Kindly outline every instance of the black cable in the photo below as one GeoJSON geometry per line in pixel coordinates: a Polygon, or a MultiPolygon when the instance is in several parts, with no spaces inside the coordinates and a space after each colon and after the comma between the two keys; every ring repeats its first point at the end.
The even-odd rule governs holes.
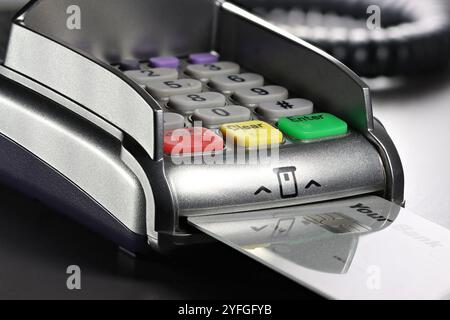
{"type": "Polygon", "coordinates": [[[411,76],[446,68],[450,58],[450,0],[292,0],[236,0],[240,4],[250,9],[270,20],[276,20],[277,14],[283,21],[272,21],[305,40],[318,46],[346,64],[361,76],[372,77],[383,75],[388,76],[411,76]],[[368,7],[374,5],[380,7],[381,21],[380,29],[372,30],[365,25],[369,15],[367,11],[368,7]],[[327,25],[329,14],[341,17],[351,17],[356,21],[360,21],[362,25],[349,27],[345,26],[327,25]],[[302,13],[306,16],[315,14],[318,21],[322,20],[322,24],[309,25],[303,21],[296,21],[295,13],[302,13]]]}

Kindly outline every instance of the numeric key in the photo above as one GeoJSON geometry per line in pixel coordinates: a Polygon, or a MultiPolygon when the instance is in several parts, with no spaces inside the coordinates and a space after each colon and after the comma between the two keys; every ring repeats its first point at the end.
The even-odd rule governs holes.
{"type": "Polygon", "coordinates": [[[237,122],[242,122],[247,121],[251,119],[251,113],[249,109],[241,106],[227,106],[222,108],[206,109],[196,109],[193,115],[193,119],[196,120],[202,121],[203,125],[210,127],[221,125],[226,123],[237,122]]]}
{"type": "Polygon", "coordinates": [[[182,128],[185,126],[185,120],[183,116],[176,113],[164,113],[164,129],[167,130],[173,130],[177,129],[182,128]]]}
{"type": "Polygon", "coordinates": [[[174,80],[178,79],[178,73],[176,69],[164,68],[152,68],[154,69],[142,70],[138,70],[128,71],[124,72],[127,76],[140,85],[146,85],[149,81],[153,81],[157,80],[164,81],[174,80]]]}
{"type": "Polygon", "coordinates": [[[240,71],[240,67],[238,64],[231,62],[216,62],[218,63],[205,64],[197,65],[199,64],[191,65],[187,66],[186,73],[193,77],[197,79],[204,80],[208,80],[215,76],[220,75],[227,75],[238,74],[240,71]]]}
{"type": "Polygon", "coordinates": [[[178,79],[180,80],[162,81],[152,81],[146,85],[147,91],[152,95],[157,98],[165,98],[177,95],[187,94],[191,94],[200,93],[202,89],[202,84],[200,81],[193,79],[178,79]]]}
{"type": "Polygon", "coordinates": [[[214,76],[210,82],[210,86],[221,91],[226,92],[233,92],[239,89],[259,87],[264,85],[264,78],[260,75],[252,73],[246,73],[242,74],[224,75],[214,76]]]}
{"type": "Polygon", "coordinates": [[[226,103],[226,99],[224,95],[216,92],[203,92],[205,93],[200,93],[174,96],[170,98],[169,106],[176,110],[184,113],[193,111],[197,109],[204,108],[217,108],[224,107],[226,103]]]}
{"type": "Polygon", "coordinates": [[[288,98],[288,92],[285,88],[278,86],[266,86],[262,87],[248,88],[238,90],[234,93],[233,98],[239,102],[245,105],[256,105],[265,102],[284,100],[288,98]]]}

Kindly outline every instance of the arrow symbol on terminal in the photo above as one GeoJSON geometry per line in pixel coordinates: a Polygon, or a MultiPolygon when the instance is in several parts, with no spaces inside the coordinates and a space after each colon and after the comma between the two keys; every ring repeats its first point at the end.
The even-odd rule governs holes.
{"type": "Polygon", "coordinates": [[[272,192],[271,190],[263,186],[259,188],[255,193],[255,195],[259,195],[260,193],[265,192],[271,194],[272,192]]]}
{"type": "Polygon", "coordinates": [[[263,230],[269,226],[267,225],[264,226],[259,228],[255,227],[252,227],[250,228],[256,232],[259,232],[263,230]]]}
{"type": "Polygon", "coordinates": [[[319,188],[322,187],[319,183],[314,180],[311,180],[307,185],[305,188],[306,189],[310,189],[312,186],[319,187],[319,188]]]}

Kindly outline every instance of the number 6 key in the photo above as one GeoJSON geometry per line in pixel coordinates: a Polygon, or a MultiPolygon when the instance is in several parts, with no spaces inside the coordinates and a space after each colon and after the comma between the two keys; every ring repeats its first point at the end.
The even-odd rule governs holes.
{"type": "Polygon", "coordinates": [[[245,74],[233,75],[221,75],[213,77],[209,83],[210,86],[214,88],[223,92],[233,92],[239,89],[260,87],[264,85],[264,78],[260,75],[252,73],[243,73],[245,74]]]}

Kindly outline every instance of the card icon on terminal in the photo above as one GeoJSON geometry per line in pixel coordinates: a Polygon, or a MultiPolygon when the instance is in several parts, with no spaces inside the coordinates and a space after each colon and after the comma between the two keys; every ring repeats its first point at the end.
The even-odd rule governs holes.
{"type": "Polygon", "coordinates": [[[298,190],[298,186],[296,177],[295,173],[298,169],[295,167],[286,167],[282,168],[278,168],[273,171],[278,175],[281,197],[284,199],[297,197],[299,195],[298,190]]]}

